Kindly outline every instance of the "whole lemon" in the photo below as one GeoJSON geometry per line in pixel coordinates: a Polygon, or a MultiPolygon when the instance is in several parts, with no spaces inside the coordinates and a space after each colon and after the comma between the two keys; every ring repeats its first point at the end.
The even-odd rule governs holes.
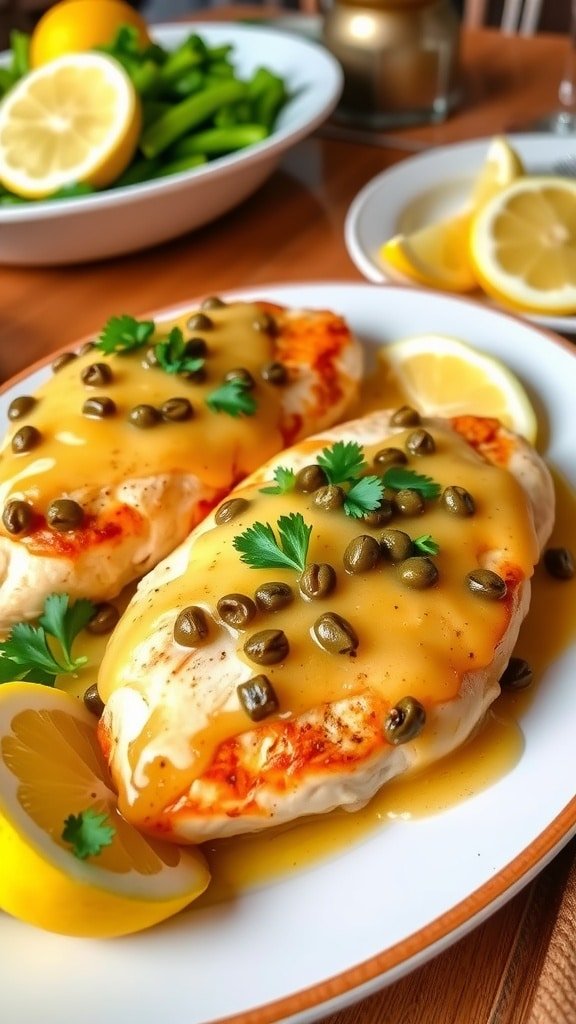
{"type": "Polygon", "coordinates": [[[66,54],[83,52],[97,46],[112,42],[118,29],[123,25],[130,25],[137,29],[142,45],[150,42],[146,22],[136,10],[122,0],[62,0],[44,13],[33,30],[30,43],[30,63],[32,68],[36,68],[66,54]]]}

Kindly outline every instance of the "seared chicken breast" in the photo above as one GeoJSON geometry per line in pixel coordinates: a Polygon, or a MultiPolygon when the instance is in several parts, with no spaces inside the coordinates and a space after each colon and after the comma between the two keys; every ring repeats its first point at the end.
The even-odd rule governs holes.
{"type": "Polygon", "coordinates": [[[106,706],[98,729],[126,817],[143,830],[180,842],[195,842],[262,829],[339,807],[354,810],[365,804],[388,779],[441,758],[467,739],[496,697],[530,600],[530,577],[554,522],[554,493],[549,473],[538,453],[495,420],[473,417],[405,423],[406,417],[383,410],[294,445],[253,474],[202,522],[179,548],[144,579],[111,638],[100,672],[99,689],[106,706]]]}
{"type": "Polygon", "coordinates": [[[46,596],[57,591],[99,602],[114,598],[126,584],[144,574],[177,545],[230,488],[278,450],[339,419],[356,395],[362,369],[361,348],[343,319],[332,312],[289,309],[263,302],[226,303],[213,299],[169,322],[137,322],[127,317],[112,318],[97,342],[57,358],[51,378],[33,395],[20,395],[9,405],[9,425],[0,454],[0,630],[41,613],[46,596]]]}

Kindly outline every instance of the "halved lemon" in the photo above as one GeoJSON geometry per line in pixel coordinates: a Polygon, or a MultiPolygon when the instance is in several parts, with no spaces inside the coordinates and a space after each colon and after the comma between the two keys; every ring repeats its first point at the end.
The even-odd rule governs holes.
{"type": "Polygon", "coordinates": [[[15,917],[49,931],[76,936],[105,937],[116,936],[144,929],[177,913],[203,892],[209,882],[209,873],[200,851],[151,840],[140,834],[119,815],[108,772],[95,736],[95,720],[79,700],[62,691],[31,683],[5,683],[0,688],[0,908],[15,917]],[[65,821],[72,815],[76,817],[89,811],[104,816],[114,831],[111,842],[96,855],[78,860],[71,845],[62,838],[65,821]]]}
{"type": "Polygon", "coordinates": [[[534,443],[537,435],[537,417],[526,392],[518,378],[499,360],[481,352],[457,338],[435,334],[428,334],[402,339],[379,350],[379,359],[385,372],[384,388],[395,395],[401,394],[406,402],[428,417],[436,415],[448,418],[465,414],[493,417],[534,443]]]}
{"type": "Polygon", "coordinates": [[[32,33],[30,43],[30,66],[36,68],[65,54],[82,52],[98,46],[111,43],[120,27],[126,24],[137,30],[139,40],[143,45],[150,41],[145,20],[133,7],[121,0],[63,0],[49,8],[38,21],[32,33]]]}
{"type": "Polygon", "coordinates": [[[470,234],[470,254],[475,273],[484,290],[499,301],[521,310],[561,315],[576,313],[576,181],[550,176],[528,176],[514,182],[487,202],[473,218],[470,234]]]}
{"type": "Polygon", "coordinates": [[[23,77],[9,92],[0,106],[0,180],[7,189],[25,198],[42,198],[71,183],[85,183],[100,189],[112,183],[128,165],[135,151],[141,127],[140,103],[130,78],[118,62],[103,54],[85,53],[62,56],[23,77]]]}

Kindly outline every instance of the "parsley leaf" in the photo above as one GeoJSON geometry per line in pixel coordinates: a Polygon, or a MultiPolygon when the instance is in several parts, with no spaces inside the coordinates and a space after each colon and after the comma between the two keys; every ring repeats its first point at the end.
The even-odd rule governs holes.
{"type": "Polygon", "coordinates": [[[268,486],[260,489],[261,493],[272,494],[284,494],[293,490],[295,485],[296,475],[293,470],[279,465],[274,471],[273,478],[276,483],[274,486],[268,486]]]}
{"type": "Polygon", "coordinates": [[[419,553],[434,555],[438,554],[440,547],[438,543],[434,540],[430,534],[423,535],[413,540],[413,546],[419,553]]]}
{"type": "Polygon", "coordinates": [[[187,352],[187,346],[181,328],[175,327],[170,330],[169,334],[155,345],[154,352],[160,365],[167,373],[174,374],[186,372],[196,372],[204,366],[205,360],[203,356],[190,356],[187,352]]]}
{"type": "Polygon", "coordinates": [[[235,418],[241,415],[253,415],[257,407],[256,400],[242,381],[237,378],[225,382],[206,397],[206,403],[213,412],[224,412],[235,418]]]}
{"type": "Polygon", "coordinates": [[[280,541],[278,541],[270,524],[255,523],[241,534],[236,536],[233,541],[234,548],[241,553],[241,561],[253,568],[286,568],[304,572],[312,527],[306,524],[300,513],[292,513],[278,518],[277,524],[280,541]]]}
{"type": "Polygon", "coordinates": [[[54,676],[75,671],[88,662],[85,656],[73,657],[71,648],[75,638],[94,614],[95,606],[89,601],[83,599],[70,604],[68,594],[51,594],[46,599],[42,615],[37,626],[24,622],[16,623],[10,631],[6,640],[0,643],[0,684],[17,678],[46,685],[54,686],[54,676]],[[48,635],[57,641],[57,653],[53,651],[48,641],[48,635]]]}
{"type": "Polygon", "coordinates": [[[116,829],[111,825],[105,813],[100,814],[89,808],[76,815],[71,814],[65,820],[61,838],[72,845],[72,853],[79,859],[83,860],[90,856],[95,856],[101,853],[103,848],[110,845],[116,833],[116,829]]]}
{"type": "Polygon", "coordinates": [[[390,487],[395,490],[400,490],[407,488],[419,491],[426,498],[435,498],[439,496],[441,489],[440,485],[431,478],[401,466],[391,466],[383,475],[382,480],[385,487],[390,487]]]}
{"type": "Polygon", "coordinates": [[[96,347],[100,349],[106,354],[111,354],[115,352],[128,352],[141,347],[148,342],[155,329],[155,321],[139,321],[128,315],[112,316],[105,325],[96,343],[96,347]]]}
{"type": "Polygon", "coordinates": [[[317,458],[317,463],[324,470],[330,484],[335,485],[355,481],[366,468],[362,446],[356,442],[344,442],[338,441],[329,448],[325,448],[317,458]]]}
{"type": "Polygon", "coordinates": [[[376,476],[365,476],[357,480],[349,489],[344,500],[344,510],[347,515],[354,518],[361,518],[366,513],[375,510],[380,503],[383,493],[384,486],[380,478],[376,476]]]}

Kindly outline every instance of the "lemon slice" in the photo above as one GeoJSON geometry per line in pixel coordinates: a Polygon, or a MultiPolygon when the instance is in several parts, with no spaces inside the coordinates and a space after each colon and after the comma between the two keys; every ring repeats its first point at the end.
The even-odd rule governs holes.
{"type": "Polygon", "coordinates": [[[473,211],[476,211],[495,195],[514,181],[525,174],[525,168],[519,155],[504,136],[495,136],[491,141],[483,164],[473,184],[470,199],[470,205],[473,211]]]}
{"type": "Polygon", "coordinates": [[[128,25],[136,29],[139,42],[144,45],[150,42],[145,20],[133,7],[121,0],[63,0],[49,7],[36,23],[30,39],[30,66],[36,68],[66,53],[78,53],[102,45],[111,44],[120,26],[128,25]]]}
{"type": "Polygon", "coordinates": [[[113,182],[127,166],[134,154],[141,126],[140,104],[130,78],[118,62],[102,54],[83,53],[62,56],[25,76],[11,89],[0,106],[0,180],[7,189],[25,198],[42,198],[71,183],[85,183],[100,189],[113,182]]]}
{"type": "Polygon", "coordinates": [[[558,177],[527,176],[518,180],[499,193],[480,209],[472,221],[470,237],[470,253],[476,276],[486,292],[500,301],[521,310],[562,315],[576,312],[576,182],[558,177]]]}
{"type": "Polygon", "coordinates": [[[0,907],[13,916],[50,931],[77,936],[106,937],[120,935],[144,929],[178,912],[204,891],[210,876],[200,852],[145,838],[119,815],[106,766],[95,737],[95,719],[77,699],[62,691],[31,683],[5,683],[0,690],[0,907]],[[70,844],[62,839],[66,819],[88,811],[103,815],[116,832],[98,854],[78,860],[70,844]]]}
{"type": "Polygon", "coordinates": [[[514,374],[499,360],[480,352],[459,339],[442,335],[431,334],[406,338],[380,349],[379,358],[385,370],[385,387],[389,387],[394,394],[400,393],[405,401],[424,415],[450,418],[461,415],[473,415],[493,417],[534,443],[537,435],[537,417],[523,386],[514,374]]]}

